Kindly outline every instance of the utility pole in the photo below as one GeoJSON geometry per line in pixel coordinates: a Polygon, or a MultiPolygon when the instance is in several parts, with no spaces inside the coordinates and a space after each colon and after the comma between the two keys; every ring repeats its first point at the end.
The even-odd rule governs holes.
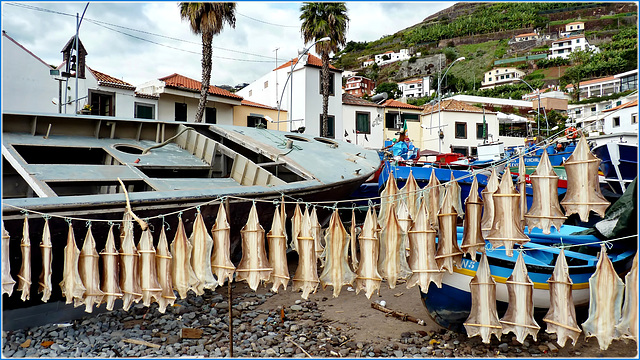
{"type": "MultiPolygon", "coordinates": [[[[275,86],[276,92],[275,90],[276,101],[276,105],[279,109],[280,106],[278,98],[278,93],[279,95],[278,88],[278,73],[279,72],[275,71],[275,75],[276,77],[275,82],[275,86]]],[[[278,58],[277,53],[279,49],[279,47],[278,47],[274,49],[275,53],[275,68],[279,67],[278,66],[278,58]]],[[[279,126],[278,124],[278,128],[279,130],[279,126]]]]}

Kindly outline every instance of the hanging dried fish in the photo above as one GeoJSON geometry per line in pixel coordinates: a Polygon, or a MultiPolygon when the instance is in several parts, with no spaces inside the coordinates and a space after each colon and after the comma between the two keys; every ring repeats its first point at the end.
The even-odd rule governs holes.
{"type": "Polygon", "coordinates": [[[119,281],[120,277],[119,260],[119,254],[115,245],[115,241],[113,233],[113,225],[111,225],[107,238],[104,250],[100,253],[102,260],[102,273],[101,290],[104,296],[102,301],[106,303],[106,309],[110,311],[112,310],[116,299],[122,298],[123,295],[120,288],[119,281]]]}
{"type": "MultiPolygon", "coordinates": [[[[527,213],[526,190],[526,167],[524,161],[524,156],[521,152],[520,156],[519,154],[518,172],[519,173],[517,182],[519,195],[520,195],[520,208],[519,217],[522,227],[526,226],[525,225],[525,214],[527,213]]],[[[546,154],[546,151],[543,152],[546,154]]]]}
{"type": "Polygon", "coordinates": [[[452,187],[448,187],[445,193],[443,201],[437,216],[439,225],[438,240],[438,244],[435,258],[440,269],[446,270],[452,275],[454,265],[460,265],[463,254],[458,245],[457,238],[457,214],[453,204],[455,201],[455,190],[452,190],[452,187]]]}
{"type": "Polygon", "coordinates": [[[442,202],[444,193],[441,189],[441,184],[435,173],[435,169],[432,169],[429,181],[426,187],[426,195],[423,195],[423,201],[426,200],[428,208],[433,209],[433,211],[429,211],[429,219],[430,223],[434,229],[438,229],[438,212],[434,209],[439,209],[442,202]]]}
{"type": "Polygon", "coordinates": [[[298,247],[298,237],[300,232],[302,220],[303,216],[298,203],[297,203],[294,210],[294,214],[291,221],[292,225],[292,240],[291,247],[294,251],[299,252],[298,247]]]}
{"type": "Polygon", "coordinates": [[[463,230],[463,239],[460,247],[463,252],[471,255],[472,259],[476,260],[476,252],[485,253],[485,241],[482,236],[481,221],[481,216],[483,203],[478,194],[478,182],[476,177],[474,176],[469,195],[465,201],[466,214],[464,219],[463,230]]]}
{"type": "Polygon", "coordinates": [[[75,308],[83,304],[83,296],[86,290],[80,277],[78,265],[80,251],[77,247],[71,223],[69,223],[67,242],[64,251],[64,257],[63,278],[60,284],[62,290],[62,294],[66,299],[66,304],[70,304],[73,302],[75,308]]]}
{"type": "Polygon", "coordinates": [[[8,294],[8,296],[12,296],[13,289],[15,282],[11,276],[10,271],[10,260],[9,253],[10,237],[9,233],[5,229],[3,221],[2,223],[2,286],[3,294],[8,294]]]}
{"type": "Polygon", "coordinates": [[[281,218],[282,218],[278,208],[276,207],[271,229],[267,235],[267,238],[269,246],[269,261],[270,265],[273,270],[268,281],[274,284],[273,285],[271,290],[276,293],[281,285],[286,290],[290,278],[286,253],[286,245],[287,241],[286,236],[281,218]]]}
{"type": "Polygon", "coordinates": [[[256,207],[254,202],[250,211],[246,225],[241,229],[242,243],[242,258],[236,270],[236,281],[246,280],[250,288],[255,291],[260,283],[269,280],[272,270],[266,255],[265,244],[265,231],[259,223],[256,207]]]}
{"type": "Polygon", "coordinates": [[[348,242],[349,238],[336,209],[333,213],[330,220],[328,229],[325,237],[326,249],[326,265],[319,279],[321,282],[323,289],[330,284],[333,288],[333,297],[338,297],[340,293],[342,286],[347,285],[352,285],[357,275],[349,269],[348,258],[348,242]]]}
{"type": "Polygon", "coordinates": [[[503,328],[501,333],[506,334],[512,332],[516,335],[516,339],[519,343],[523,343],[527,335],[531,335],[535,342],[540,327],[536,322],[533,315],[534,310],[533,299],[533,282],[529,279],[522,252],[520,252],[516,261],[514,269],[512,273],[506,282],[508,293],[508,307],[506,312],[500,321],[503,328]]]}
{"type": "Polygon", "coordinates": [[[490,269],[486,255],[482,255],[475,275],[469,285],[472,298],[472,304],[469,316],[463,324],[469,338],[476,336],[481,336],[483,343],[489,344],[491,339],[492,334],[499,340],[502,334],[502,326],[498,317],[496,306],[496,284],[490,273],[490,269]]]}
{"type": "Polygon", "coordinates": [[[589,213],[591,209],[601,217],[604,217],[605,212],[610,204],[601,193],[598,178],[598,170],[601,160],[594,156],[590,151],[585,137],[582,135],[573,153],[564,163],[567,176],[567,191],[561,203],[565,210],[565,215],[569,216],[576,213],[580,215],[580,221],[587,222],[589,218],[589,213]]]}
{"type": "Polygon", "coordinates": [[[360,259],[359,266],[356,271],[357,277],[355,283],[356,295],[363,289],[368,299],[377,289],[378,293],[382,279],[378,272],[379,242],[377,235],[377,220],[375,214],[375,210],[369,207],[359,239],[360,249],[360,259]]]}
{"type": "Polygon", "coordinates": [[[411,227],[413,222],[413,218],[407,205],[404,201],[400,201],[396,208],[396,217],[402,231],[406,233],[411,227]]]}
{"type": "Polygon", "coordinates": [[[165,231],[164,224],[163,225],[159,239],[155,257],[156,265],[156,269],[158,276],[158,282],[162,290],[161,295],[157,300],[159,307],[159,313],[165,313],[167,305],[173,305],[176,299],[173,289],[172,272],[172,257],[168,247],[168,243],[165,231]]]}
{"type": "Polygon", "coordinates": [[[622,316],[616,327],[617,333],[623,338],[627,338],[632,339],[638,343],[638,327],[639,323],[638,316],[638,253],[636,252],[633,260],[633,264],[629,272],[625,277],[625,284],[624,303],[622,309],[622,316]]]}
{"type": "Polygon", "coordinates": [[[566,219],[561,210],[557,194],[558,182],[559,177],[556,174],[550,162],[546,151],[545,150],[536,169],[530,176],[533,188],[533,199],[531,208],[525,216],[525,220],[530,233],[533,227],[541,228],[544,234],[549,234],[551,226],[554,226],[558,231],[566,219]]]}
{"type": "Polygon", "coordinates": [[[520,210],[519,205],[520,198],[518,193],[514,188],[509,169],[507,168],[500,183],[498,190],[493,194],[494,210],[493,227],[485,239],[491,242],[493,249],[501,246],[505,246],[507,256],[513,256],[513,245],[517,243],[521,245],[529,241],[529,237],[524,234],[522,225],[517,216],[520,210]]]}
{"type": "Polygon", "coordinates": [[[419,206],[418,202],[419,192],[420,189],[410,169],[410,173],[406,181],[405,185],[400,191],[401,196],[405,201],[412,219],[416,216],[419,206]]]}
{"type": "Polygon", "coordinates": [[[95,240],[92,234],[91,227],[89,225],[87,232],[79,258],[79,262],[78,262],[80,277],[86,290],[83,296],[83,302],[85,305],[85,311],[88,313],[92,313],[93,307],[94,305],[98,306],[102,303],[104,294],[100,289],[99,256],[96,250],[95,240]]]}
{"type": "Polygon", "coordinates": [[[42,301],[47,302],[51,295],[53,289],[51,277],[52,273],[52,244],[48,220],[45,216],[45,222],[42,235],[42,240],[40,244],[42,263],[42,270],[39,279],[38,293],[42,293],[42,301]]]}
{"type": "Polygon", "coordinates": [[[589,280],[589,288],[590,294],[588,319],[582,325],[585,338],[592,337],[596,337],[601,350],[606,350],[614,339],[618,338],[616,331],[616,324],[621,317],[621,307],[623,299],[624,284],[616,272],[607,254],[605,244],[601,244],[601,249],[597,265],[596,270],[589,280]]]}
{"type": "Polygon", "coordinates": [[[410,255],[408,261],[409,266],[412,271],[412,275],[407,281],[407,288],[410,288],[418,284],[423,292],[427,294],[430,282],[434,282],[440,289],[441,287],[443,272],[439,267],[435,259],[436,245],[436,232],[430,224],[428,218],[426,203],[422,202],[419,207],[413,225],[408,232],[408,236],[410,245],[410,255]]]}
{"type": "Polygon", "coordinates": [[[120,236],[121,238],[120,261],[120,287],[123,294],[123,308],[126,312],[133,303],[138,303],[142,298],[142,291],[140,283],[139,254],[134,244],[133,223],[131,214],[127,212],[124,217],[120,236]]]}
{"type": "Polygon", "coordinates": [[[212,265],[211,261],[213,245],[213,240],[209,234],[200,211],[198,211],[194,222],[191,237],[188,239],[192,246],[191,264],[199,283],[195,288],[195,292],[197,296],[204,294],[204,289],[214,290],[218,284],[212,273],[212,265]]]}
{"type": "Polygon", "coordinates": [[[494,218],[494,206],[493,195],[498,189],[499,185],[499,181],[496,169],[494,168],[491,173],[486,186],[481,193],[483,205],[483,211],[481,223],[482,235],[485,240],[493,226],[494,218]]]}
{"type": "Polygon", "coordinates": [[[324,251],[324,247],[322,243],[324,238],[322,234],[322,229],[317,216],[316,207],[314,206],[312,211],[310,215],[312,234],[314,238],[314,245],[317,259],[319,259],[321,264],[321,268],[325,266],[326,258],[324,251]]]}
{"type": "Polygon", "coordinates": [[[217,279],[218,285],[222,285],[226,281],[230,282],[233,281],[233,275],[235,270],[235,266],[230,259],[230,227],[227,218],[226,211],[222,202],[221,201],[219,208],[216,221],[211,231],[214,245],[213,247],[212,264],[211,266],[217,279]]]}
{"type": "Polygon", "coordinates": [[[357,225],[356,227],[355,209],[352,209],[351,225],[350,230],[350,252],[352,269],[355,271],[358,267],[358,260],[356,250],[357,252],[356,245],[356,233],[357,225]]]}
{"type": "Polygon", "coordinates": [[[462,205],[461,192],[461,188],[456,180],[452,170],[451,177],[450,181],[445,184],[445,192],[447,191],[451,192],[452,204],[456,212],[460,218],[464,218],[464,209],[462,205]]]}
{"type": "Polygon", "coordinates": [[[299,236],[298,234],[299,257],[298,266],[294,275],[293,282],[293,291],[297,291],[302,290],[302,298],[306,300],[309,294],[314,293],[317,289],[319,282],[317,271],[317,261],[314,246],[314,239],[311,233],[311,222],[307,211],[302,219],[299,236]]]}
{"type": "Polygon", "coordinates": [[[174,239],[171,244],[172,266],[172,278],[174,289],[177,290],[180,297],[182,299],[186,298],[189,290],[193,290],[195,292],[199,282],[193,269],[191,263],[192,246],[187,238],[181,217],[179,217],[178,225],[174,239]]]}
{"type": "Polygon", "coordinates": [[[140,282],[142,294],[143,306],[150,306],[151,302],[157,302],[161,301],[163,290],[158,281],[158,274],[156,264],[156,250],[153,245],[153,238],[150,230],[147,226],[147,229],[143,231],[138,245],[139,260],[140,282]]]}
{"type": "Polygon", "coordinates": [[[23,234],[20,246],[21,248],[22,261],[20,270],[18,274],[18,290],[22,292],[21,299],[23,301],[29,300],[30,296],[31,280],[31,249],[29,233],[28,217],[26,214],[25,217],[23,227],[23,234]]]}
{"type": "Polygon", "coordinates": [[[395,177],[393,173],[394,172],[390,172],[384,190],[380,194],[381,199],[380,210],[378,222],[380,227],[382,227],[386,217],[386,215],[392,205],[396,205],[399,198],[399,191],[395,177]]]}
{"type": "Polygon", "coordinates": [[[582,331],[578,327],[572,293],[572,287],[573,283],[569,275],[568,267],[563,248],[557,258],[552,276],[546,281],[549,283],[550,303],[550,307],[547,313],[543,319],[547,324],[546,333],[557,333],[557,341],[560,346],[564,347],[567,339],[571,339],[574,347],[579,336],[582,331]]]}
{"type": "Polygon", "coordinates": [[[391,204],[386,213],[386,217],[382,224],[382,232],[380,238],[380,252],[378,262],[378,271],[382,278],[386,279],[390,288],[394,289],[398,279],[405,279],[411,275],[411,271],[406,260],[407,232],[403,231],[396,215],[395,204],[391,204]]]}

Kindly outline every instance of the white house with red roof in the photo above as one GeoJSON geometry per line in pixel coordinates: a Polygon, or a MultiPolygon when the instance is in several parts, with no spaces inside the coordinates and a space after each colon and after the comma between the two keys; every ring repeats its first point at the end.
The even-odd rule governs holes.
{"type": "MultiPolygon", "coordinates": [[[[322,133],[320,127],[323,110],[322,109],[321,74],[322,62],[318,57],[309,54],[302,57],[299,65],[297,59],[293,59],[264,75],[238,92],[244,99],[255,102],[289,111],[289,116],[280,113],[279,119],[273,120],[287,123],[286,131],[302,130],[306,133],[318,136],[322,133]]],[[[342,82],[341,71],[329,64],[330,76],[330,95],[328,100],[329,138],[339,138],[344,130],[342,124],[342,101],[341,96],[342,82]]]]}
{"type": "Polygon", "coordinates": [[[345,141],[359,145],[366,148],[375,149],[379,149],[383,147],[384,107],[375,103],[350,94],[344,93],[342,97],[343,124],[344,132],[340,138],[345,141]]]}
{"type": "Polygon", "coordinates": [[[577,35],[563,38],[552,42],[552,45],[550,49],[551,53],[549,56],[549,59],[559,58],[568,58],[571,53],[580,50],[584,51],[588,51],[599,52],[598,48],[589,44],[584,35],[577,35]]]}
{"type": "MultiPolygon", "coordinates": [[[[399,61],[409,60],[411,56],[408,49],[400,49],[399,52],[390,51],[380,54],[376,54],[374,57],[375,62],[380,66],[388,64],[399,61]]],[[[421,54],[417,54],[418,56],[421,54]]]]}
{"type": "Polygon", "coordinates": [[[426,76],[422,78],[412,79],[406,80],[398,83],[398,87],[402,94],[402,99],[411,98],[417,98],[426,96],[431,95],[434,91],[430,86],[431,80],[431,76],[426,76]]]}

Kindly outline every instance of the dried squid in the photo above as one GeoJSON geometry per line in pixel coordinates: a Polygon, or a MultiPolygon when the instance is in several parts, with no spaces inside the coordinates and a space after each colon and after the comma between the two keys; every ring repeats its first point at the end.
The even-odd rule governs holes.
{"type": "Polygon", "coordinates": [[[438,234],[438,244],[435,258],[440,269],[446,270],[451,274],[453,273],[454,265],[460,265],[462,258],[462,252],[458,245],[457,238],[457,214],[454,207],[456,191],[452,187],[448,187],[445,193],[443,201],[437,216],[438,216],[439,231],[438,234]]]}
{"type": "Polygon", "coordinates": [[[198,285],[198,280],[191,264],[192,244],[188,241],[182,220],[179,216],[178,225],[174,239],[171,244],[172,266],[172,278],[174,289],[177,290],[180,297],[182,299],[186,298],[189,290],[193,290],[195,292],[198,285]]]}
{"type": "Polygon", "coordinates": [[[175,303],[176,297],[173,290],[172,271],[171,273],[172,265],[172,257],[168,247],[168,242],[165,231],[164,225],[163,224],[159,239],[155,258],[159,284],[162,289],[161,296],[157,300],[159,307],[159,313],[165,313],[166,307],[175,303]]]}
{"type": "Polygon", "coordinates": [[[486,255],[480,257],[481,258],[475,275],[469,285],[472,298],[472,307],[468,318],[463,324],[469,338],[476,336],[481,336],[483,343],[489,344],[493,333],[497,339],[500,339],[502,332],[502,326],[498,317],[496,306],[496,284],[490,273],[490,269],[486,255]]]}
{"type": "Polygon", "coordinates": [[[133,303],[138,303],[142,298],[142,290],[140,284],[139,254],[134,243],[133,223],[131,213],[126,213],[123,221],[121,233],[120,266],[120,287],[123,294],[123,308],[126,312],[133,303]]]}
{"type": "Polygon", "coordinates": [[[209,234],[200,211],[198,211],[194,222],[191,237],[188,239],[192,246],[191,264],[199,283],[195,288],[195,292],[197,296],[204,294],[204,289],[214,290],[219,285],[214,277],[212,271],[212,265],[211,261],[213,245],[213,240],[209,234]]]}
{"type": "Polygon", "coordinates": [[[567,339],[571,339],[574,346],[579,336],[582,331],[578,327],[572,293],[572,287],[573,283],[569,275],[568,266],[563,248],[557,258],[552,276],[548,279],[550,298],[550,307],[547,313],[543,319],[547,324],[547,333],[557,333],[557,341],[560,346],[564,347],[567,339]]]}
{"type": "Polygon", "coordinates": [[[100,289],[99,256],[96,250],[95,240],[92,234],[91,227],[89,225],[85,238],[82,249],[79,256],[79,262],[78,262],[80,277],[86,290],[83,296],[83,302],[85,305],[85,311],[91,314],[94,305],[99,306],[102,302],[104,294],[100,289]]]}
{"type": "Polygon", "coordinates": [[[485,241],[482,235],[481,222],[482,207],[483,203],[478,194],[478,182],[476,177],[474,176],[469,195],[465,201],[466,214],[464,219],[463,234],[463,239],[460,247],[463,252],[471,255],[472,259],[476,259],[476,252],[485,253],[485,241]]]}
{"type": "Polygon", "coordinates": [[[481,223],[482,234],[485,239],[489,234],[493,226],[494,212],[495,214],[494,207],[493,195],[498,189],[499,185],[499,181],[496,169],[494,168],[491,173],[486,186],[481,192],[482,199],[483,203],[483,211],[481,223]]]}
{"type": "Polygon", "coordinates": [[[115,245],[115,241],[113,233],[113,224],[109,230],[104,250],[100,253],[102,260],[102,273],[101,290],[104,294],[102,301],[106,303],[106,309],[110,311],[112,310],[116,299],[122,298],[123,295],[120,288],[119,281],[119,254],[115,245]]]}
{"type": "Polygon", "coordinates": [[[638,318],[638,253],[636,252],[633,261],[632,267],[625,278],[625,284],[624,303],[622,309],[622,316],[616,327],[617,333],[623,338],[630,338],[637,342],[638,342],[638,327],[639,323],[638,318]]]}
{"type": "Polygon", "coordinates": [[[73,302],[75,308],[83,304],[83,296],[86,290],[80,277],[78,265],[80,251],[77,247],[71,223],[69,223],[67,242],[64,251],[64,258],[63,279],[60,283],[62,294],[66,299],[66,304],[70,304],[73,302]]]}
{"type": "Polygon", "coordinates": [[[534,172],[530,176],[533,189],[533,199],[531,209],[524,217],[530,233],[533,227],[541,228],[544,234],[549,234],[552,225],[559,231],[566,218],[563,214],[558,199],[558,178],[550,162],[546,150],[541,157],[539,164],[534,172]]]}
{"type": "Polygon", "coordinates": [[[596,270],[589,280],[589,288],[590,294],[588,319],[582,325],[585,337],[596,337],[601,350],[606,350],[614,339],[618,338],[616,331],[616,324],[621,317],[621,307],[623,299],[624,284],[616,272],[611,261],[607,255],[605,244],[601,244],[601,249],[596,267],[596,270]]]}
{"type": "Polygon", "coordinates": [[[362,230],[359,237],[360,253],[359,266],[356,271],[357,277],[355,283],[356,295],[363,289],[368,299],[377,289],[378,293],[382,279],[378,272],[379,242],[377,235],[377,222],[374,211],[369,207],[362,230]]]}
{"type": "Polygon", "coordinates": [[[348,262],[348,254],[349,238],[336,209],[333,213],[330,220],[328,229],[325,236],[326,250],[326,265],[319,279],[321,282],[323,289],[330,284],[333,288],[333,297],[338,297],[343,285],[352,285],[356,277],[355,273],[351,271],[348,262]]]}
{"type": "Polygon", "coordinates": [[[227,218],[226,211],[222,202],[221,202],[218,211],[216,221],[211,231],[214,244],[213,249],[212,262],[211,266],[216,277],[219,285],[223,285],[225,281],[233,282],[233,275],[235,271],[235,267],[230,258],[230,227],[227,218]]]}
{"type": "Polygon", "coordinates": [[[408,231],[408,235],[410,246],[410,254],[408,261],[412,274],[407,281],[407,288],[410,288],[418,284],[422,292],[427,293],[431,282],[435,283],[441,289],[442,283],[443,272],[439,267],[435,259],[436,245],[436,230],[429,224],[426,203],[423,202],[419,205],[413,225],[408,231]]]}
{"type": "Polygon", "coordinates": [[[2,224],[2,286],[3,294],[7,293],[9,297],[12,295],[14,284],[15,286],[15,280],[11,277],[10,270],[10,260],[9,253],[10,237],[9,233],[5,230],[3,221],[2,224]]]}
{"type": "Polygon", "coordinates": [[[398,279],[407,279],[411,274],[411,270],[408,265],[406,258],[407,234],[402,228],[398,220],[395,209],[395,205],[391,204],[382,223],[382,230],[380,238],[380,252],[378,262],[378,271],[382,278],[386,279],[390,288],[394,289],[398,279]]]}
{"type": "Polygon", "coordinates": [[[298,266],[294,275],[293,282],[293,291],[297,291],[302,290],[302,298],[306,300],[311,293],[315,293],[317,289],[319,282],[317,271],[317,261],[314,247],[315,243],[311,231],[311,221],[307,211],[302,219],[301,223],[300,232],[298,236],[298,251],[299,257],[298,266]]]}
{"type": "Polygon", "coordinates": [[[267,237],[269,248],[269,261],[270,265],[273,270],[268,281],[274,284],[273,285],[271,290],[277,293],[280,286],[281,286],[286,290],[288,283],[290,279],[288,265],[286,254],[286,245],[287,241],[281,216],[279,209],[276,207],[271,229],[267,235],[267,237]]]}
{"type": "Polygon", "coordinates": [[[242,243],[242,258],[236,270],[236,281],[246,280],[250,288],[255,291],[260,283],[268,281],[270,277],[272,270],[266,255],[265,244],[265,232],[263,228],[259,223],[256,207],[254,202],[250,211],[246,225],[241,229],[242,243]]]}
{"type": "Polygon", "coordinates": [[[156,264],[156,258],[157,254],[153,244],[153,239],[150,229],[147,227],[142,233],[138,246],[139,260],[140,282],[142,293],[143,306],[150,306],[153,298],[153,302],[159,302],[162,298],[162,294],[163,290],[158,281],[158,274],[156,264]]]}
{"type": "Polygon", "coordinates": [[[38,283],[39,284],[38,293],[42,293],[42,301],[47,302],[51,295],[53,289],[51,275],[52,277],[52,244],[48,220],[46,217],[45,220],[42,236],[42,240],[39,246],[40,246],[42,259],[42,269],[38,283]]]}
{"type": "Polygon", "coordinates": [[[513,332],[516,336],[516,341],[523,343],[527,335],[531,335],[535,342],[540,327],[536,322],[533,315],[534,311],[533,296],[533,291],[534,285],[528,275],[522,252],[519,252],[514,269],[512,273],[506,282],[508,293],[508,307],[506,312],[500,321],[503,328],[501,333],[506,334],[513,332]]]}
{"type": "Polygon", "coordinates": [[[20,270],[18,274],[18,290],[22,292],[21,299],[23,301],[29,300],[30,296],[31,280],[31,247],[30,243],[29,230],[28,218],[29,217],[25,216],[23,227],[23,234],[20,246],[21,246],[22,261],[20,270]]]}

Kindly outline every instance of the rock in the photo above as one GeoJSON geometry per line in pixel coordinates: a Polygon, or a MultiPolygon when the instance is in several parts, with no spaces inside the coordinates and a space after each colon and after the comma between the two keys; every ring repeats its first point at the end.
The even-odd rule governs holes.
{"type": "Polygon", "coordinates": [[[22,349],[19,350],[13,354],[13,357],[20,358],[25,357],[26,353],[26,351],[22,349]]]}
{"type": "Polygon", "coordinates": [[[217,303],[215,306],[216,309],[227,309],[229,305],[228,302],[224,301],[217,303]]]}
{"type": "Polygon", "coordinates": [[[289,308],[293,311],[300,311],[302,310],[302,306],[298,305],[293,305],[289,308]]]}
{"type": "Polygon", "coordinates": [[[556,353],[559,351],[558,347],[557,347],[552,343],[547,343],[547,345],[550,351],[556,353]]]}
{"type": "Polygon", "coordinates": [[[398,358],[404,357],[403,356],[403,352],[400,350],[397,350],[393,351],[394,356],[398,358]]]}
{"type": "Polygon", "coordinates": [[[270,357],[273,357],[277,355],[276,351],[272,348],[268,348],[266,351],[266,355],[270,357]]]}
{"type": "Polygon", "coordinates": [[[448,349],[443,351],[443,355],[446,357],[452,357],[453,353],[453,351],[448,349]]]}
{"type": "Polygon", "coordinates": [[[542,353],[547,353],[549,351],[549,347],[545,345],[539,345],[538,348],[542,353]]]}
{"type": "Polygon", "coordinates": [[[509,348],[509,345],[506,343],[501,343],[498,347],[498,349],[502,352],[507,352],[509,348]]]}
{"type": "Polygon", "coordinates": [[[294,325],[291,325],[289,329],[291,332],[295,332],[299,330],[301,328],[297,325],[293,324],[294,325]]]}

